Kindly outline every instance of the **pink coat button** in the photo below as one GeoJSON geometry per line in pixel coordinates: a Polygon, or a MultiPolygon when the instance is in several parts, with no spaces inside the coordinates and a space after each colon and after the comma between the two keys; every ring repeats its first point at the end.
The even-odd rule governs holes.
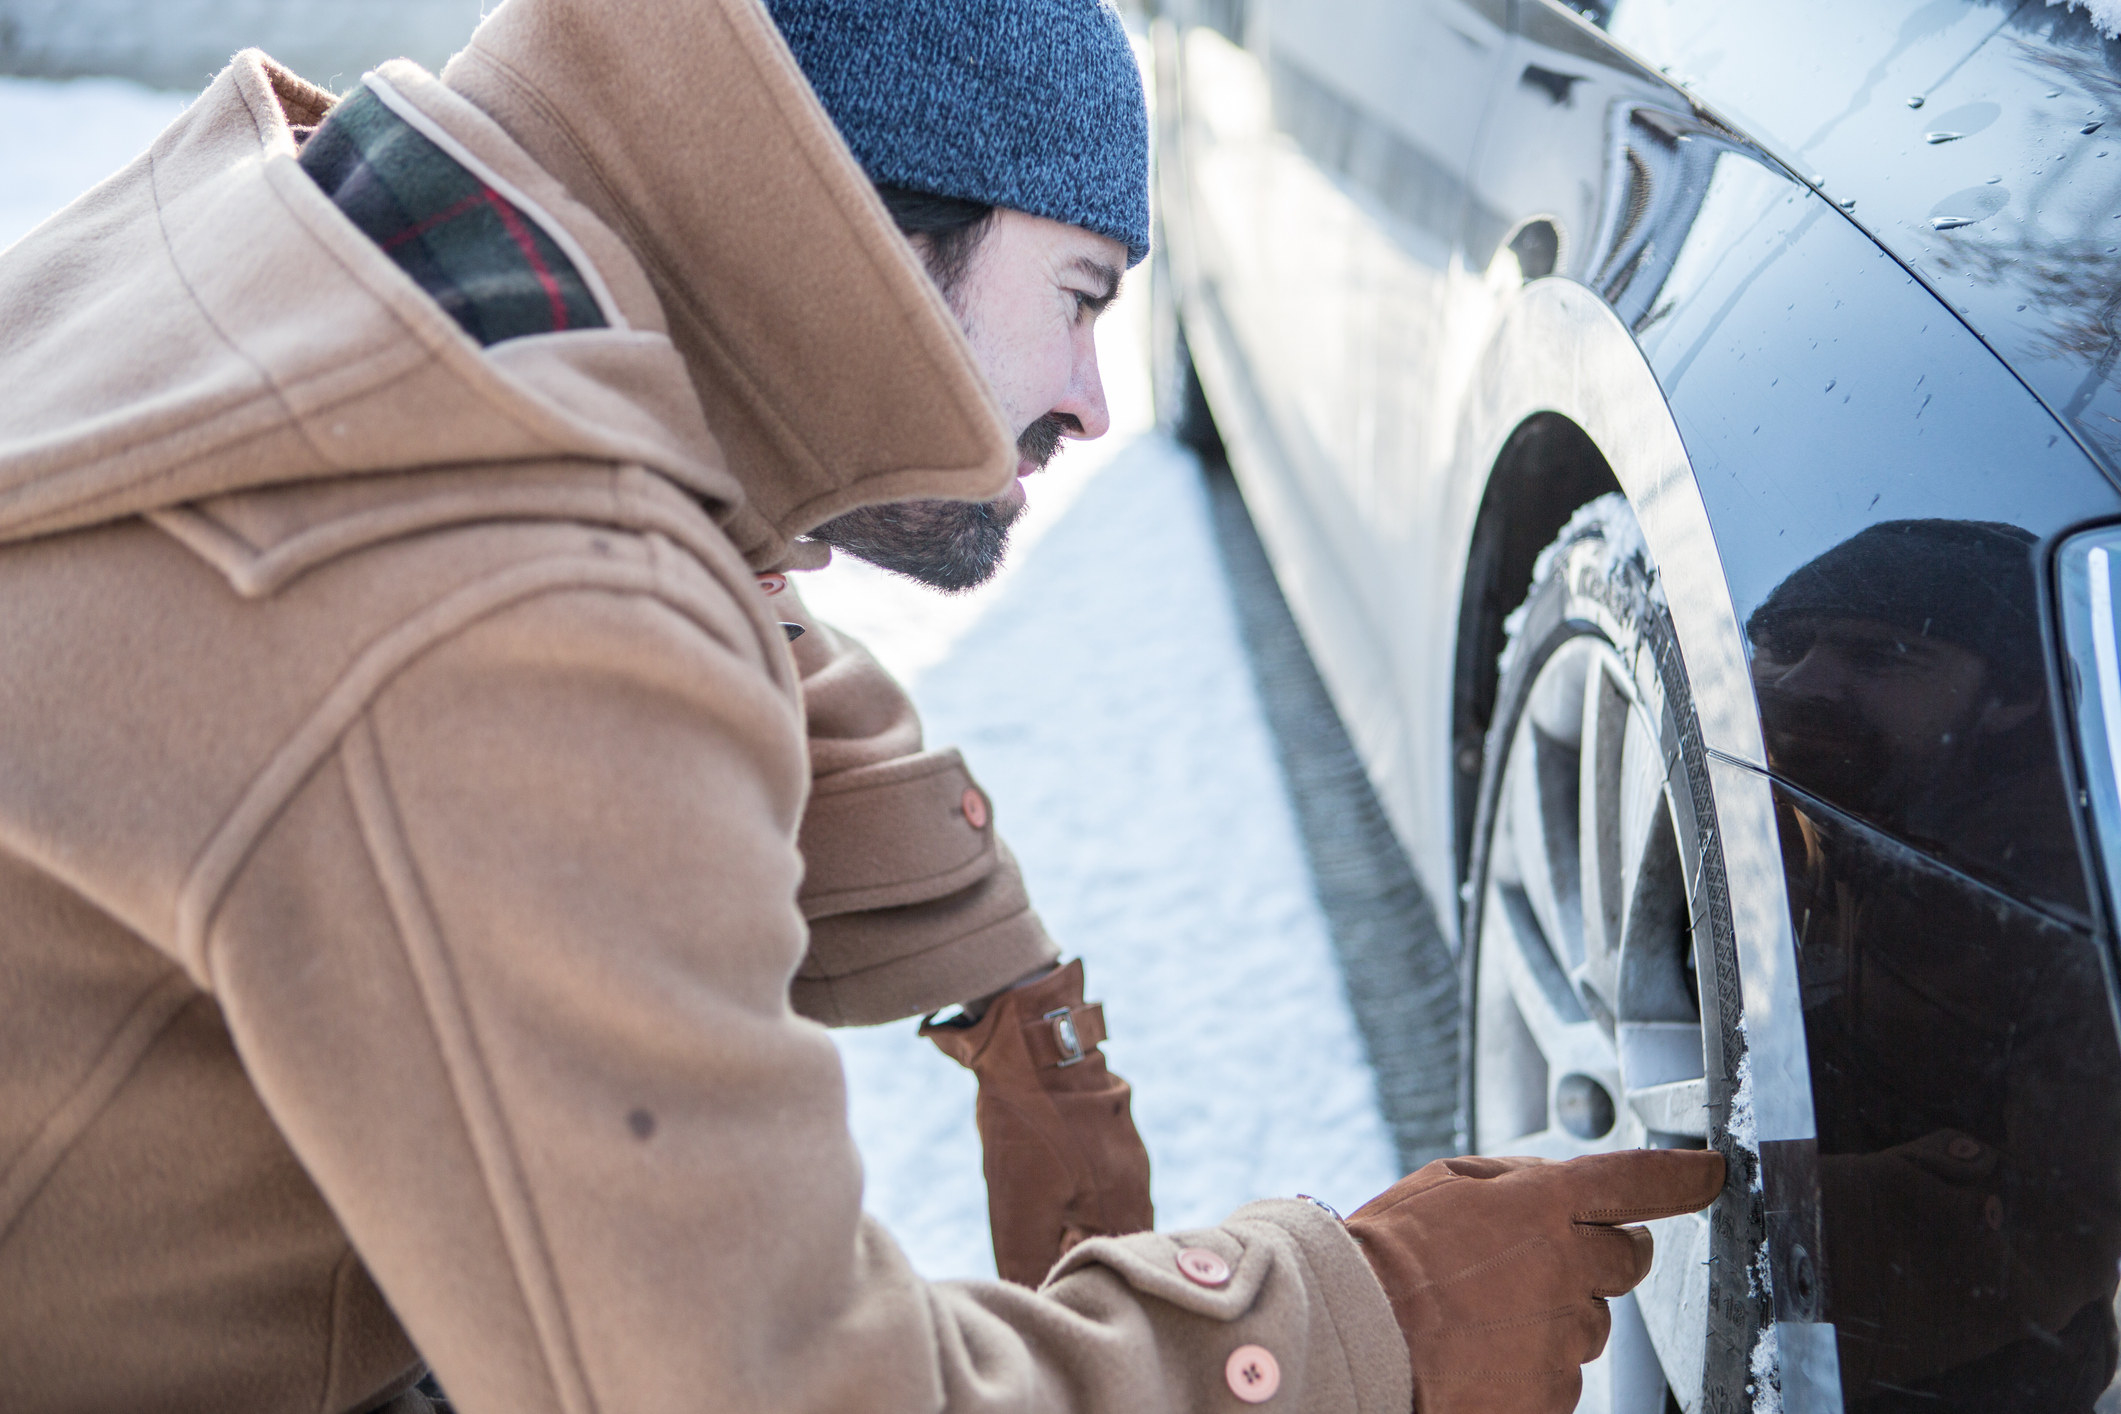
{"type": "Polygon", "coordinates": [[[987,803],[979,790],[975,787],[968,786],[963,793],[961,800],[961,807],[964,817],[969,825],[976,830],[985,828],[989,815],[987,803]]]}
{"type": "Polygon", "coordinates": [[[1235,1349],[1226,1361],[1225,1376],[1230,1389],[1239,1400],[1251,1404],[1263,1403],[1274,1397],[1281,1379],[1278,1363],[1270,1351],[1261,1346],[1248,1344],[1235,1349]]]}
{"type": "Polygon", "coordinates": [[[1208,1249],[1195,1247],[1181,1250],[1176,1257],[1177,1266],[1185,1276],[1196,1283],[1208,1287],[1220,1287],[1230,1280],[1232,1273],[1230,1266],[1222,1257],[1208,1249]]]}

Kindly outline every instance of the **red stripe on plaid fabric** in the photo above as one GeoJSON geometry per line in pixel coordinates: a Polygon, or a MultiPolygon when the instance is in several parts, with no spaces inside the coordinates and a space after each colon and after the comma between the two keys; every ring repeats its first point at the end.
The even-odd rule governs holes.
{"type": "Polygon", "coordinates": [[[537,249],[529,228],[516,208],[483,182],[478,193],[380,242],[383,249],[391,250],[459,217],[484,204],[492,208],[525,259],[548,298],[552,311],[554,332],[571,328],[563,293],[557,280],[537,249]]]}
{"type": "Polygon", "coordinates": [[[563,294],[557,281],[537,250],[529,228],[515,208],[488,187],[485,192],[547,295],[551,305],[554,332],[563,331],[570,327],[563,294]]]}
{"type": "Polygon", "coordinates": [[[465,199],[451,207],[379,242],[382,249],[391,250],[423,235],[427,232],[471,211],[495,195],[491,190],[482,187],[481,192],[465,199]]]}

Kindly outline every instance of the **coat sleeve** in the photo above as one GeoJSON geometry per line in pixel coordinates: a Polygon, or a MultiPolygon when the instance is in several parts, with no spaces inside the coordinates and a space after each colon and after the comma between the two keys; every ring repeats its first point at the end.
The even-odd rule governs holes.
{"type": "Polygon", "coordinates": [[[1085,1244],[1041,1294],[985,1283],[927,1285],[860,1209],[860,1165],[847,1129],[842,1075],[827,1032],[791,1011],[787,986],[805,947],[794,840],[806,774],[793,692],[754,632],[725,632],[649,593],[564,589],[513,604],[428,647],[352,714],[249,847],[204,925],[204,964],[256,1089],[419,1347],[467,1414],[706,1414],[710,1411],[1170,1411],[1232,1408],[1223,1370],[1232,1348],[1253,1342],[1278,1354],[1288,1409],[1405,1411],[1408,1382],[1388,1308],[1352,1241],[1308,1204],[1267,1204],[1194,1239],[1228,1254],[1237,1274],[1217,1291],[1186,1284],[1157,1235],[1085,1244]]]}
{"type": "Polygon", "coordinates": [[[828,1025],[867,1025],[913,1016],[994,993],[1059,957],[1030,903],[1017,864],[995,831],[992,805],[955,749],[923,750],[920,722],[906,693],[856,640],[811,618],[791,587],[772,600],[775,612],[807,629],[793,647],[802,682],[814,785],[799,834],[806,872],[799,901],[811,927],[811,943],[791,989],[797,1010],[828,1025]]]}

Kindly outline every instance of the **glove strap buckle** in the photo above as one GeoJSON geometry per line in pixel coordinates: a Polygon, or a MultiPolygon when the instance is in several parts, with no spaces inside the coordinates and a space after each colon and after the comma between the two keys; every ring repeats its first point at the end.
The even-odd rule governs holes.
{"type": "Polygon", "coordinates": [[[1056,1063],[1058,1067],[1064,1068],[1080,1062],[1087,1057],[1069,1008],[1061,1007],[1047,1013],[1042,1017],[1051,1027],[1060,1058],[1056,1063]]]}

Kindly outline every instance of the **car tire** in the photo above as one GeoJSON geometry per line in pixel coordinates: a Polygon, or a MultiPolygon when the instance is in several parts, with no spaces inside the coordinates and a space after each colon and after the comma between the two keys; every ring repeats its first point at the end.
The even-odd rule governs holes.
{"type": "Polygon", "coordinates": [[[1742,1140],[1749,1121],[1741,992],[1714,798],[1688,679],[1657,574],[1625,497],[1610,494],[1581,509],[1538,560],[1530,594],[1508,623],[1495,713],[1486,737],[1462,934],[1461,1129],[1474,1151],[1563,1158],[1625,1147],[1716,1147],[1727,1155],[1734,1180],[1710,1212],[1656,1222],[1657,1262],[1636,1294],[1613,1301],[1613,1333],[1604,1356],[1586,1371],[1583,1410],[1627,1414],[1753,1406],[1753,1356],[1767,1313],[1754,1153],[1742,1140]]]}

